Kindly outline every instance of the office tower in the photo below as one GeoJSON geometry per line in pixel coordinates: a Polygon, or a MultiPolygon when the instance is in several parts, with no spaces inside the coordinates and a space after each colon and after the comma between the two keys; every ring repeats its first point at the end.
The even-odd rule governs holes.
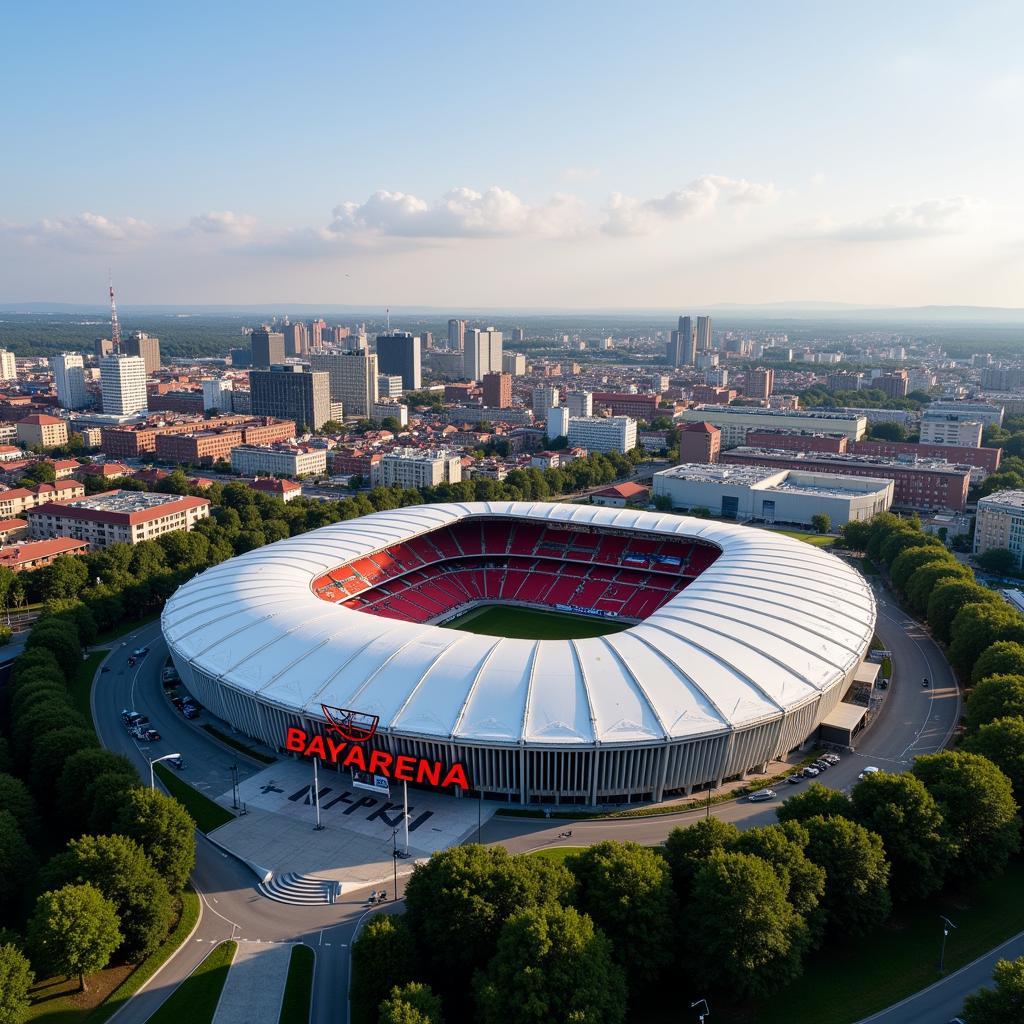
{"type": "Polygon", "coordinates": [[[330,400],[343,403],[345,417],[370,418],[373,406],[378,400],[378,356],[374,353],[353,353],[313,354],[310,358],[310,366],[313,371],[326,372],[329,377],[330,400]]]}
{"type": "Polygon", "coordinates": [[[566,407],[568,408],[570,416],[583,417],[588,417],[593,415],[593,397],[591,393],[587,392],[569,392],[566,397],[566,407]]]}
{"type": "Polygon", "coordinates": [[[105,414],[120,416],[131,416],[146,410],[147,406],[146,377],[147,377],[144,357],[121,354],[112,354],[100,360],[101,389],[103,410],[105,414]]]}
{"type": "Polygon", "coordinates": [[[365,353],[368,349],[368,342],[366,334],[350,334],[342,343],[342,351],[351,352],[361,352],[365,353]]]}
{"type": "Polygon", "coordinates": [[[680,367],[686,365],[694,365],[696,361],[696,341],[695,330],[689,317],[679,317],[679,328],[671,333],[666,352],[666,360],[672,367],[680,367]]]}
{"type": "Polygon", "coordinates": [[[447,346],[450,351],[463,351],[466,326],[466,321],[458,319],[450,319],[448,322],[448,342],[447,346]]]}
{"type": "Polygon", "coordinates": [[[770,368],[755,368],[747,371],[744,378],[744,394],[748,397],[766,401],[771,395],[774,384],[774,370],[770,368]]]}
{"type": "Polygon", "coordinates": [[[138,356],[144,360],[147,376],[152,376],[161,366],[159,339],[137,330],[128,339],[126,345],[126,353],[131,356],[138,356]]]}
{"type": "Polygon", "coordinates": [[[376,339],[376,348],[379,372],[383,374],[393,374],[402,376],[403,388],[407,390],[417,390],[421,385],[421,338],[408,332],[394,331],[389,333],[378,335],[376,339]]]}
{"type": "Polygon", "coordinates": [[[284,328],[285,346],[285,357],[297,357],[307,354],[308,344],[306,326],[304,322],[299,321],[288,325],[284,328]]]}
{"type": "Polygon", "coordinates": [[[6,350],[0,350],[0,380],[8,381],[17,379],[16,362],[13,352],[6,350]]]}
{"type": "Polygon", "coordinates": [[[325,372],[308,372],[298,364],[277,364],[266,370],[250,371],[251,409],[253,415],[293,420],[298,431],[318,429],[331,418],[331,404],[329,374],[325,372]]]}
{"type": "Polygon", "coordinates": [[[231,412],[233,408],[233,382],[229,379],[222,378],[203,381],[203,401],[204,411],[231,412]]]}
{"type": "Polygon", "coordinates": [[[252,366],[252,353],[250,348],[230,348],[228,354],[228,359],[229,363],[233,368],[240,369],[248,368],[252,366]]]}
{"type": "Polygon", "coordinates": [[[83,355],[76,353],[64,353],[49,358],[49,366],[53,374],[60,407],[68,409],[82,409],[90,403],[85,383],[83,355]]]}
{"type": "Polygon", "coordinates": [[[423,350],[428,350],[432,349],[434,345],[433,332],[427,331],[422,333],[421,337],[423,350]]]}
{"type": "Polygon", "coordinates": [[[712,346],[712,328],[710,316],[698,316],[696,326],[696,348],[698,352],[707,352],[711,350],[712,346]]]}
{"type": "Polygon", "coordinates": [[[513,329],[513,341],[518,341],[520,342],[525,340],[525,331],[522,327],[518,327],[513,329]]]}
{"type": "Polygon", "coordinates": [[[401,375],[382,374],[378,374],[378,402],[388,399],[396,399],[400,398],[403,390],[403,383],[401,375]]]}
{"type": "Polygon", "coordinates": [[[348,338],[351,332],[349,327],[342,326],[335,326],[332,331],[333,340],[335,344],[339,343],[348,338]]]}
{"type": "Polygon", "coordinates": [[[491,372],[502,372],[502,333],[491,327],[486,330],[468,329],[465,333],[465,346],[464,375],[471,380],[482,380],[484,374],[491,372]]]}
{"type": "Polygon", "coordinates": [[[517,376],[522,376],[526,374],[526,360],[525,356],[519,353],[509,352],[503,352],[502,359],[502,371],[517,376]]]}
{"type": "Polygon", "coordinates": [[[512,376],[507,373],[491,371],[483,376],[483,403],[485,407],[501,409],[510,408],[512,404],[512,376]]]}
{"type": "Polygon", "coordinates": [[[550,410],[559,406],[559,392],[556,387],[539,386],[533,389],[532,404],[533,411],[536,419],[542,419],[547,417],[550,410]]]}
{"type": "Polygon", "coordinates": [[[94,353],[97,360],[101,359],[113,353],[113,342],[109,339],[99,338],[94,341],[94,353]]]}
{"type": "Polygon", "coordinates": [[[285,339],[283,333],[273,332],[264,324],[263,326],[252,331],[250,338],[252,357],[251,365],[256,368],[266,368],[272,365],[285,363],[285,339]]]}
{"type": "Polygon", "coordinates": [[[312,322],[310,329],[310,336],[309,351],[312,353],[320,353],[323,349],[323,334],[327,327],[326,322],[322,319],[317,319],[312,322]]]}

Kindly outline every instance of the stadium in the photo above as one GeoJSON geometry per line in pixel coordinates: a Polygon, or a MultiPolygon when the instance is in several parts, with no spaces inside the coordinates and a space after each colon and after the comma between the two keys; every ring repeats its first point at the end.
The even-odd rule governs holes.
{"type": "Polygon", "coordinates": [[[500,800],[597,804],[660,799],[741,775],[802,744],[843,697],[874,636],[875,608],[871,590],[856,570],[819,548],[768,531],[677,515],[580,505],[517,502],[416,505],[335,524],[232,558],[185,583],[166,604],[161,625],[175,664],[186,685],[207,708],[246,735],[283,750],[289,729],[325,736],[334,726],[328,709],[345,709],[374,723],[373,746],[394,756],[464,764],[472,791],[500,800]],[[537,636],[515,636],[516,608],[531,622],[563,620],[537,636]],[[476,630],[470,613],[500,617],[498,635],[476,630]]]}

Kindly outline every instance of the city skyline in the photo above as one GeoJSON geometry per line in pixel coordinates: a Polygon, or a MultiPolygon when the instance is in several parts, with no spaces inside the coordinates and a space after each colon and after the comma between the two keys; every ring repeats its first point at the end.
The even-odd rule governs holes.
{"type": "Polygon", "coordinates": [[[322,303],[529,308],[666,308],[679,305],[820,301],[904,307],[936,303],[1024,307],[1019,281],[1024,249],[1017,189],[1024,149],[1013,127],[1024,90],[1024,68],[1015,47],[1024,12],[1005,3],[868,5],[846,12],[796,2],[764,8],[727,2],[712,11],[653,1],[626,20],[613,4],[525,5],[514,16],[481,18],[460,2],[425,11],[406,6],[398,23],[378,13],[310,4],[287,25],[305,60],[281,61],[281,26],[261,8],[203,10],[201,36],[191,31],[190,4],[173,14],[118,5],[100,22],[73,5],[16,12],[7,20],[28,44],[9,55],[0,79],[23,99],[9,117],[9,134],[31,158],[7,161],[0,174],[6,201],[0,215],[1,302],[94,302],[111,267],[121,296],[137,304],[322,303]],[[372,56],[417,68],[418,87],[410,91],[402,77],[345,73],[372,56]],[[480,54],[480,75],[450,74],[450,53],[480,54]],[[111,74],[95,73],[95,51],[113,46],[122,58],[111,74]]]}

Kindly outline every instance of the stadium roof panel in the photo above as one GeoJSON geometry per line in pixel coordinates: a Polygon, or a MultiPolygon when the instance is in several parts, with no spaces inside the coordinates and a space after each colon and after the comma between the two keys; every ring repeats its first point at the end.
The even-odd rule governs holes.
{"type": "Polygon", "coordinates": [[[211,568],[179,589],[166,605],[162,622],[169,644],[198,669],[236,689],[314,719],[322,718],[321,703],[380,715],[380,729],[422,738],[563,747],[645,743],[728,731],[799,707],[835,685],[854,668],[874,631],[874,600],[869,587],[855,570],[827,552],[784,536],[733,524],[638,510],[527,502],[492,502],[412,506],[335,524],[251,552],[211,568]],[[311,591],[313,580],[344,563],[462,519],[491,516],[629,530],[708,541],[722,549],[717,561],[645,621],[617,634],[577,641],[514,640],[380,617],[324,602],[311,591]]]}

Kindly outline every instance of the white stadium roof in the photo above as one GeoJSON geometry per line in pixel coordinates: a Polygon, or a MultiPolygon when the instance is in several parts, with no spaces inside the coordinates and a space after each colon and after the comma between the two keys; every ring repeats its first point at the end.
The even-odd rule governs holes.
{"type": "Polygon", "coordinates": [[[859,662],[873,634],[875,611],[873,596],[860,573],[821,549],[769,531],[669,514],[579,505],[520,502],[481,502],[406,507],[336,524],[258,549],[216,566],[181,587],[167,603],[161,620],[165,636],[175,654],[229,687],[296,714],[322,719],[321,704],[380,715],[380,728],[419,738],[498,744],[575,745],[649,743],[712,734],[752,724],[800,706],[838,684],[859,662]],[[348,561],[463,519],[495,516],[643,531],[710,542],[723,550],[714,564],[646,620],[622,632],[598,638],[561,641],[499,638],[376,616],[323,601],[310,589],[315,578],[348,561]]]}

